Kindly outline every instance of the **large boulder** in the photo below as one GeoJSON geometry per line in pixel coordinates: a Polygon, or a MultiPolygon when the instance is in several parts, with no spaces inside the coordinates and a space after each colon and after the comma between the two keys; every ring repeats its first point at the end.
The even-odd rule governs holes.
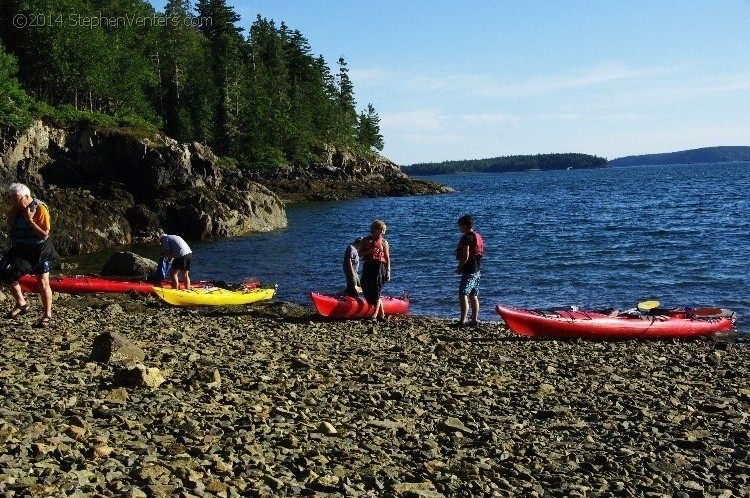
{"type": "Polygon", "coordinates": [[[124,251],[112,254],[103,267],[101,273],[104,276],[124,276],[145,278],[151,273],[155,272],[158,264],[154,261],[131,252],[124,251]]]}
{"type": "Polygon", "coordinates": [[[144,361],[145,357],[144,351],[133,343],[125,336],[117,332],[109,331],[101,334],[95,338],[89,358],[92,361],[104,363],[133,364],[144,361]]]}
{"type": "Polygon", "coordinates": [[[257,183],[238,177],[232,185],[225,188],[221,196],[215,197],[206,188],[201,188],[174,193],[159,198],[157,204],[158,218],[165,220],[164,231],[179,234],[184,238],[194,240],[212,237],[220,237],[267,231],[286,226],[287,222],[283,202],[267,188],[257,183]]]}

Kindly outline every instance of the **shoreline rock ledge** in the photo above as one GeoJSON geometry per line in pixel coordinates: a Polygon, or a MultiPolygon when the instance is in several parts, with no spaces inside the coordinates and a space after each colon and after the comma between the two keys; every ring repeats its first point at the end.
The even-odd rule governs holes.
{"type": "Polygon", "coordinates": [[[21,131],[5,130],[0,133],[0,182],[6,185],[14,180],[28,183],[34,194],[49,204],[55,225],[53,239],[61,255],[83,254],[115,246],[154,241],[159,227],[170,233],[178,233],[190,240],[239,235],[282,228],[288,224],[282,200],[266,187],[245,177],[238,168],[223,167],[210,148],[199,143],[182,144],[164,135],[140,137],[131,132],[85,126],[62,129],[38,121],[31,127],[21,131]]]}
{"type": "Polygon", "coordinates": [[[286,201],[336,201],[372,197],[394,197],[451,193],[453,189],[435,182],[412,178],[401,170],[400,166],[385,157],[375,154],[368,157],[332,148],[320,151],[320,161],[312,165],[304,166],[287,165],[275,168],[256,169],[249,172],[249,178],[269,187],[286,201]]]}

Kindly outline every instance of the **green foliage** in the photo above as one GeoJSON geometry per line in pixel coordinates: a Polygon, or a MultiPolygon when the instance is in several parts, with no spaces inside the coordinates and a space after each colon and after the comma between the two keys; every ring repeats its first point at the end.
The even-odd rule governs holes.
{"type": "Polygon", "coordinates": [[[4,46],[0,44],[0,125],[18,128],[29,127],[33,122],[33,118],[29,108],[32,104],[31,100],[20,86],[16,78],[17,68],[15,58],[11,55],[6,53],[4,46]]]}
{"type": "Polygon", "coordinates": [[[237,159],[241,164],[276,165],[287,163],[308,164],[319,160],[320,151],[332,148],[371,152],[383,148],[379,119],[372,106],[358,115],[353,87],[344,58],[339,59],[335,76],[322,57],[313,55],[309,43],[299,31],[258,16],[245,37],[238,25],[240,18],[224,0],[198,0],[192,12],[188,0],[168,0],[164,13],[156,13],[148,0],[3,0],[0,6],[0,38],[18,63],[18,80],[13,79],[14,59],[2,57],[0,77],[8,95],[14,95],[14,112],[5,101],[1,104],[5,122],[26,125],[32,115],[63,125],[86,123],[103,127],[128,126],[147,134],[158,128],[182,142],[197,141],[209,144],[220,155],[237,159]],[[8,20],[19,13],[37,22],[20,29],[9,25],[8,20]],[[32,113],[24,118],[23,109],[32,113]]]}
{"type": "Polygon", "coordinates": [[[366,150],[375,150],[379,151],[383,149],[384,145],[383,137],[380,133],[380,119],[371,103],[367,105],[367,112],[361,112],[357,126],[357,143],[366,150]]]}
{"type": "Polygon", "coordinates": [[[235,158],[223,156],[217,156],[216,166],[221,169],[229,169],[229,170],[238,168],[239,165],[237,160],[235,158]]]}
{"type": "Polygon", "coordinates": [[[119,117],[97,112],[93,112],[80,110],[68,104],[64,104],[57,107],[53,107],[46,104],[41,104],[34,107],[36,115],[44,119],[49,122],[62,127],[67,127],[85,125],[90,125],[102,128],[128,128],[132,130],[134,134],[141,136],[150,136],[158,132],[158,128],[138,116],[133,114],[119,117]]]}
{"type": "Polygon", "coordinates": [[[549,154],[509,156],[475,160],[449,161],[438,163],[420,163],[405,167],[404,171],[411,175],[429,175],[474,172],[492,173],[543,170],[555,170],[597,168],[607,168],[607,159],[586,154],[568,153],[566,154],[549,154]]]}

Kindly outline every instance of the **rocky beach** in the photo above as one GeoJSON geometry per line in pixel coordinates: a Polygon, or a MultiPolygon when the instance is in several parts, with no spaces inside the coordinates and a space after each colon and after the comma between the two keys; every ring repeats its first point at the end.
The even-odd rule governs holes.
{"type": "MultiPolygon", "coordinates": [[[[290,303],[208,309],[174,309],[150,296],[55,296],[53,329],[33,329],[39,310],[38,296],[31,296],[30,312],[16,320],[3,320],[0,362],[0,494],[4,496],[388,496],[401,497],[478,496],[750,496],[750,387],[747,382],[750,356],[748,345],[714,340],[689,342],[587,342],[535,341],[514,337],[497,321],[472,329],[455,329],[445,320],[417,316],[393,318],[386,324],[322,321],[307,309],[290,303]]],[[[13,306],[6,296],[0,306],[13,306]]]]}

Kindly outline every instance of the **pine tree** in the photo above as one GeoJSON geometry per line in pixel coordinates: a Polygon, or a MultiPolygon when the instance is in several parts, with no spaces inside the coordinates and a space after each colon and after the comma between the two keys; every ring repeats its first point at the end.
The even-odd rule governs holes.
{"type": "Polygon", "coordinates": [[[102,27],[79,28],[68,21],[70,15],[88,19],[92,14],[89,5],[80,0],[22,0],[17,13],[30,19],[34,16],[44,16],[45,22],[15,31],[15,53],[19,62],[19,78],[30,93],[40,99],[54,104],[73,104],[76,108],[85,107],[94,108],[94,90],[107,72],[107,55],[110,50],[102,27]]]}
{"type": "Polygon", "coordinates": [[[212,143],[219,154],[237,156],[240,151],[239,137],[240,133],[239,125],[241,89],[241,76],[243,72],[242,55],[243,40],[240,29],[235,24],[241,19],[231,7],[227,6],[225,0],[199,0],[196,8],[199,16],[204,21],[200,25],[200,31],[208,39],[211,57],[211,66],[215,88],[211,99],[214,110],[215,126],[217,130],[212,143]]]}
{"type": "Polygon", "coordinates": [[[379,119],[372,106],[358,116],[347,62],[340,58],[333,73],[322,56],[313,57],[309,41],[298,31],[258,16],[245,39],[236,24],[240,18],[224,0],[198,0],[196,17],[192,17],[189,0],[168,0],[165,10],[166,25],[132,23],[83,27],[70,23],[69,19],[151,18],[156,14],[147,0],[0,0],[0,37],[8,53],[0,53],[0,84],[4,93],[0,108],[2,123],[15,122],[29,108],[65,122],[84,119],[107,123],[118,122],[82,111],[91,111],[117,117],[120,123],[155,124],[180,141],[200,140],[213,146],[217,153],[244,161],[274,165],[285,163],[309,164],[319,159],[321,151],[334,147],[341,149],[382,150],[379,119]],[[18,14],[44,15],[51,23],[21,30],[8,28],[9,19],[18,14]]]}
{"type": "Polygon", "coordinates": [[[16,77],[17,70],[16,61],[14,57],[6,52],[4,45],[0,44],[0,126],[9,126],[13,128],[19,129],[27,127],[31,125],[33,121],[29,108],[31,104],[31,100],[22,89],[16,77]]]}
{"type": "Polygon", "coordinates": [[[357,121],[356,102],[354,96],[354,92],[353,85],[348,75],[349,70],[343,57],[340,57],[338,61],[339,70],[337,81],[337,137],[338,145],[343,148],[349,148],[354,146],[357,121]]]}
{"type": "Polygon", "coordinates": [[[372,104],[368,104],[366,113],[363,111],[360,115],[357,126],[357,140],[358,144],[368,151],[376,150],[381,151],[384,146],[383,136],[380,133],[380,119],[372,104]]]}
{"type": "Polygon", "coordinates": [[[161,51],[156,54],[161,55],[160,80],[160,110],[166,133],[180,141],[210,141],[214,110],[210,104],[213,85],[209,62],[208,41],[196,28],[198,21],[189,11],[189,0],[170,0],[165,8],[166,25],[161,34],[161,51]]]}
{"type": "MultiPolygon", "coordinates": [[[[118,116],[132,116],[156,124],[160,124],[159,109],[159,72],[161,68],[161,61],[158,54],[159,40],[159,28],[151,23],[135,23],[123,22],[113,26],[105,27],[108,47],[106,51],[108,64],[102,83],[95,91],[104,98],[101,106],[109,113],[118,116]]],[[[93,12],[106,17],[128,19],[143,19],[152,18],[155,14],[153,7],[144,0],[95,0],[93,12]]]]}

